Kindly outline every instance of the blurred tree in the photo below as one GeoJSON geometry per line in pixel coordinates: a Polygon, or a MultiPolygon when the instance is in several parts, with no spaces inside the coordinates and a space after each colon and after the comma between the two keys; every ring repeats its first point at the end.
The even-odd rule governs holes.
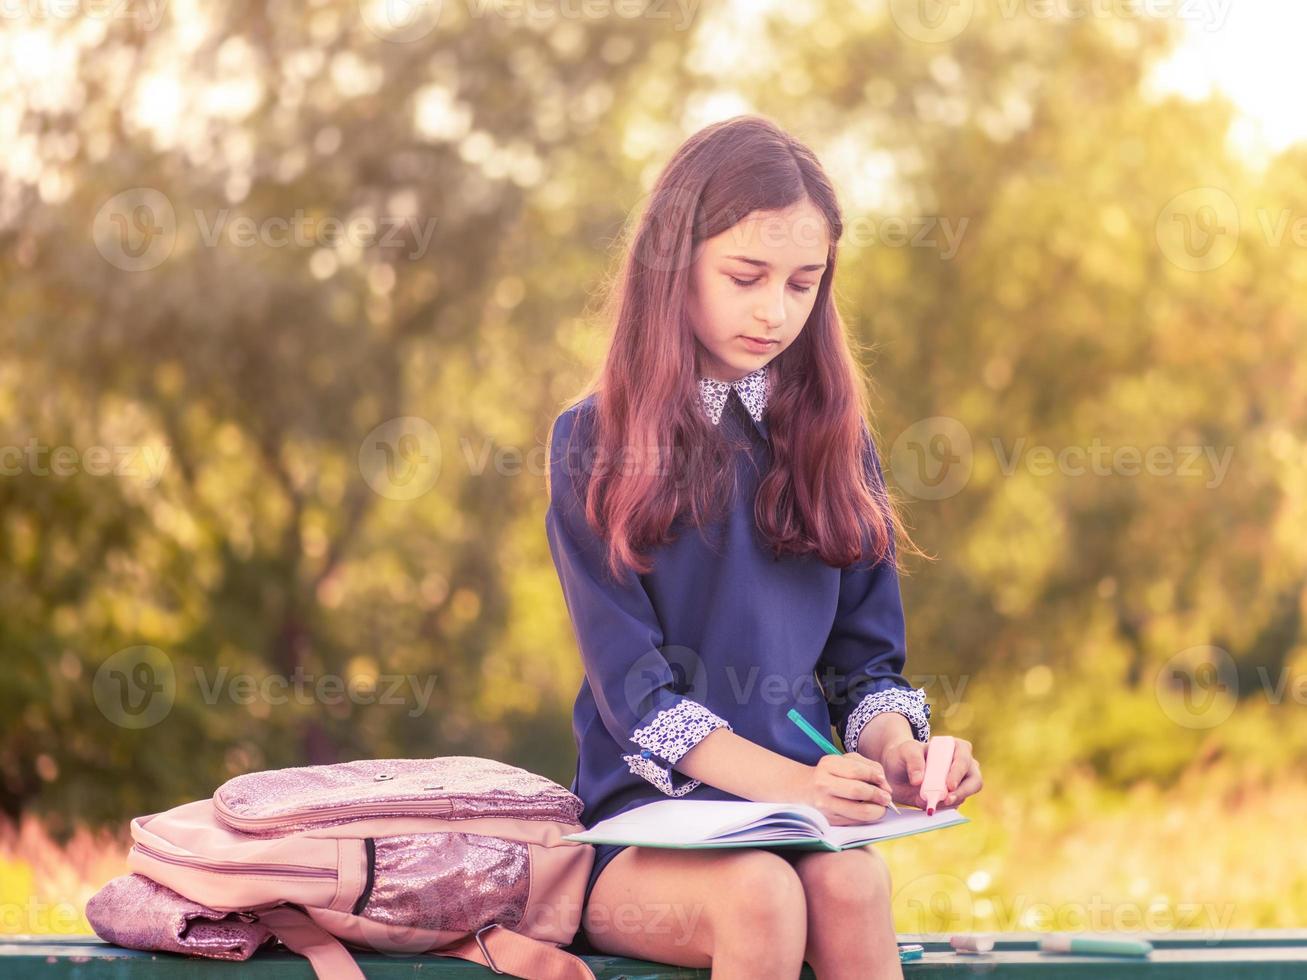
{"type": "Polygon", "coordinates": [[[1175,42],[1174,25],[1129,16],[1035,17],[1031,8],[979,9],[955,37],[920,41],[891,14],[904,5],[788,4],[742,17],[737,5],[706,6],[689,26],[665,17],[595,19],[439,4],[439,22],[380,23],[382,8],[330,0],[299,8],[245,3],[212,11],[172,3],[160,25],[96,17],[1,26],[0,92],[23,113],[0,183],[0,446],[72,446],[86,461],[68,477],[22,460],[0,479],[0,635],[8,669],[0,690],[0,807],[113,820],[204,794],[234,772],[355,757],[474,754],[506,759],[567,783],[574,762],[569,713],[581,670],[543,533],[543,441],[559,406],[588,376],[604,337],[594,309],[627,217],[672,149],[703,122],[756,108],[808,141],[834,174],[847,210],[837,296],[874,381],[881,448],[902,497],[922,488],[909,463],[942,416],[956,420],[967,442],[950,444],[969,474],[950,495],[912,505],[914,534],[942,559],[904,582],[912,675],[925,679],[941,724],[1022,775],[1031,796],[1073,787],[1083,765],[1111,784],[1172,779],[1240,730],[1185,728],[1160,710],[1153,688],[1176,653],[1206,643],[1229,650],[1244,700],[1302,655],[1305,549],[1303,249],[1266,233],[1262,216],[1304,213],[1301,149],[1255,175],[1228,149],[1229,106],[1145,96],[1147,71],[1175,42]],[[1243,218],[1225,260],[1197,270],[1161,227],[1172,201],[1192,191],[1237,202],[1243,218]],[[289,678],[412,678],[398,705],[236,698],[232,677],[289,678]],[[170,714],[138,730],[101,702],[138,645],[158,647],[177,684],[170,714]],[[157,480],[93,475],[88,450],[99,445],[168,454],[157,480]],[[1169,450],[1171,472],[1090,471],[1094,446],[1169,450]],[[1042,472],[1039,449],[1080,453],[1042,472]],[[1034,750],[1074,731],[1042,762],[1034,750]]]}
{"type": "Polygon", "coordinates": [[[1,690],[0,808],[12,814],[31,804],[102,819],[200,794],[233,772],[369,755],[473,753],[530,759],[566,782],[572,742],[557,671],[569,665],[559,631],[529,637],[532,654],[552,657],[552,668],[525,678],[498,650],[513,609],[507,585],[515,556],[539,562],[539,522],[544,471],[477,461],[484,447],[529,455],[563,393],[551,370],[560,331],[594,271],[593,233],[622,209],[612,201],[591,217],[587,200],[629,187],[619,121],[650,61],[674,74],[684,34],[663,21],[445,5],[435,21],[384,22],[391,6],[319,1],[306,8],[246,3],[213,11],[172,4],[160,25],[91,16],[6,27],[65,59],[56,89],[40,70],[10,73],[8,99],[23,106],[22,145],[42,159],[39,173],[6,173],[3,234],[4,445],[134,446],[139,477],[51,476],[24,462],[0,482],[0,620],[9,671],[1,690]],[[169,717],[139,731],[115,723],[95,701],[92,678],[116,651],[146,643],[162,650],[177,682],[169,717]],[[355,679],[411,675],[400,706],[275,700],[298,676],[355,679]],[[417,496],[381,454],[404,451],[407,417],[418,418],[428,491],[417,496]],[[139,478],[141,447],[166,457],[156,486],[139,478]],[[244,672],[263,690],[248,705],[227,681],[244,672]],[[532,688],[554,685],[543,705],[532,688]],[[517,705],[516,727],[499,723],[517,705]],[[511,519],[535,507],[536,522],[511,519]],[[543,712],[546,728],[525,730],[543,712]]]}

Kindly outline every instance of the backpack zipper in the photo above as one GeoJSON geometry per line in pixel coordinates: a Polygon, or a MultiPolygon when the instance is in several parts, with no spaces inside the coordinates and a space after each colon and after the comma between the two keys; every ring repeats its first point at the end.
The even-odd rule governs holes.
{"type": "Polygon", "coordinates": [[[374,887],[375,879],[375,839],[370,837],[364,839],[366,852],[366,880],[364,888],[352,909],[352,914],[360,915],[368,902],[374,887]]]}
{"type": "Polygon", "coordinates": [[[294,826],[353,821],[374,817],[437,816],[447,814],[453,810],[454,804],[449,798],[435,799],[396,800],[362,803],[345,804],[304,811],[285,813],[262,817],[251,817],[238,814],[225,805],[220,795],[213,796],[214,809],[221,822],[236,830],[247,831],[265,830],[285,825],[294,826]]]}
{"type": "MultiPolygon", "coordinates": [[[[166,863],[225,874],[242,874],[289,877],[320,877],[333,878],[337,876],[336,870],[302,865],[276,864],[252,864],[216,861],[194,857],[182,858],[161,851],[136,841],[133,847],[149,857],[166,863]]],[[[369,886],[372,872],[370,859],[369,864],[369,886]]]]}

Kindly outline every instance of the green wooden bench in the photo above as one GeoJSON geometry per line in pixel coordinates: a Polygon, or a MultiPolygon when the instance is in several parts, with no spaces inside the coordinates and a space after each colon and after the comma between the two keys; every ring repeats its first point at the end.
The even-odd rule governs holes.
{"type": "MultiPolygon", "coordinates": [[[[1229,933],[1214,942],[1202,933],[1130,934],[1150,940],[1156,948],[1148,959],[1067,956],[1043,954],[1037,950],[1037,933],[1004,933],[991,954],[959,955],[949,948],[946,935],[899,935],[900,943],[921,943],[925,948],[924,959],[904,964],[905,977],[917,980],[983,975],[996,980],[1049,977],[1055,980],[1100,980],[1104,977],[1163,977],[1190,980],[1307,980],[1307,930],[1261,930],[1229,933]]],[[[266,949],[245,962],[228,962],[174,954],[141,952],[112,946],[93,936],[35,936],[8,936],[0,945],[0,978],[89,978],[191,978],[211,980],[221,975],[259,980],[313,980],[307,960],[281,949],[266,949]]],[[[430,977],[469,978],[495,975],[480,965],[452,959],[355,953],[356,958],[368,978],[430,977]]],[[[598,980],[707,980],[709,972],[617,957],[585,956],[598,980]]],[[[812,980],[813,972],[805,966],[802,977],[812,980]]]]}

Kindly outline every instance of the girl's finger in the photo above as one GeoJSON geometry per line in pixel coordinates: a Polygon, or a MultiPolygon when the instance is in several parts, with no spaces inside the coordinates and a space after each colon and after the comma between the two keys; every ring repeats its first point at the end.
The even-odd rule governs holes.
{"type": "Polygon", "coordinates": [[[971,770],[956,789],[946,799],[944,806],[952,806],[969,796],[973,795],[983,787],[983,780],[977,763],[971,770]]]}
{"type": "Polygon", "coordinates": [[[972,747],[970,742],[960,738],[956,738],[954,755],[946,777],[946,788],[952,792],[969,772],[972,759],[972,747]]]}
{"type": "Polygon", "coordinates": [[[855,753],[847,753],[838,758],[838,762],[832,763],[838,774],[846,778],[860,781],[877,786],[889,792],[890,786],[882,766],[873,760],[868,759],[855,753]]]}
{"type": "Polygon", "coordinates": [[[858,802],[870,802],[880,804],[886,804],[891,797],[891,792],[886,788],[863,780],[859,778],[844,778],[837,781],[835,785],[831,790],[832,794],[840,798],[858,802]]]}
{"type": "Polygon", "coordinates": [[[846,753],[840,757],[843,763],[841,767],[844,773],[856,778],[872,779],[879,775],[883,775],[884,770],[880,763],[856,753],[846,753]]]}
{"type": "Polygon", "coordinates": [[[878,788],[887,796],[892,795],[892,788],[887,776],[878,765],[867,781],[867,785],[872,785],[878,788]]]}
{"type": "Polygon", "coordinates": [[[881,805],[867,802],[861,803],[850,801],[843,804],[837,803],[833,808],[839,815],[857,823],[874,823],[883,817],[887,808],[881,805]]]}
{"type": "Polygon", "coordinates": [[[907,773],[909,784],[915,786],[919,785],[924,777],[925,757],[925,747],[923,743],[914,739],[900,744],[897,749],[901,754],[907,773]]]}

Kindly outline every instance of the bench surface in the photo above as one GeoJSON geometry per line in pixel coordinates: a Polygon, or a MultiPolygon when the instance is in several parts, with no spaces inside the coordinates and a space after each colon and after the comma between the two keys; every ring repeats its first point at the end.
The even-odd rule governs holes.
{"type": "MultiPolygon", "coordinates": [[[[1146,938],[1156,947],[1147,959],[1040,954],[1037,933],[1008,933],[997,936],[993,953],[979,955],[955,954],[941,935],[899,935],[899,943],[921,943],[925,948],[924,959],[904,964],[904,976],[919,980],[983,975],[998,980],[1048,977],[1057,980],[1099,980],[1103,977],[1163,977],[1190,980],[1307,980],[1307,930],[1260,930],[1227,933],[1216,941],[1201,933],[1131,934],[1132,938],[1146,938]]],[[[95,980],[114,978],[192,978],[210,980],[220,974],[256,980],[314,980],[307,960],[280,948],[265,948],[244,962],[124,949],[108,944],[94,936],[5,936],[0,943],[0,977],[65,977],[95,980]]],[[[495,975],[485,967],[455,959],[432,956],[394,956],[375,953],[353,953],[368,978],[430,977],[469,978],[495,975]]],[[[607,956],[585,956],[597,980],[708,980],[710,971],[607,956]]],[[[802,977],[811,980],[815,976],[805,963],[802,977]]]]}

